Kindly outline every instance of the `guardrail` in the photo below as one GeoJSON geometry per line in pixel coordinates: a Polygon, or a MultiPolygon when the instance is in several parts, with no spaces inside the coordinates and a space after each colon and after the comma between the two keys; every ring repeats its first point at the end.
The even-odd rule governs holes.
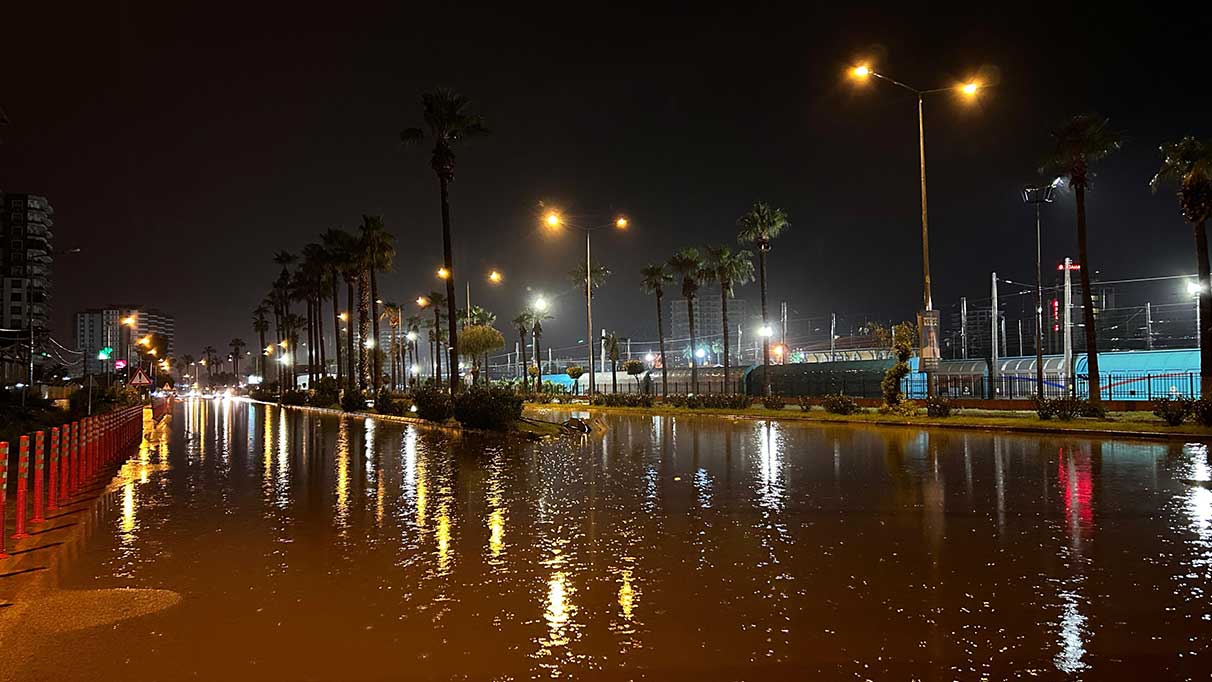
{"type": "MultiPolygon", "coordinates": [[[[86,418],[49,429],[49,453],[46,448],[48,432],[40,430],[33,433],[32,472],[29,434],[19,436],[18,445],[15,489],[16,503],[13,540],[30,537],[28,524],[45,524],[47,512],[55,512],[96,481],[112,464],[127,459],[142,437],[144,407],[140,405],[86,418]],[[32,517],[27,518],[30,490],[33,494],[32,517]]],[[[0,558],[6,558],[8,478],[10,444],[0,440],[0,558]]]]}

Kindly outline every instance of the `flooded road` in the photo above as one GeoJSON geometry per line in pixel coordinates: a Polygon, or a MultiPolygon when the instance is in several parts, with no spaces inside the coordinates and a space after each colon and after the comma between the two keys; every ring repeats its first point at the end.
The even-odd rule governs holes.
{"type": "Polygon", "coordinates": [[[605,439],[524,444],[391,423],[329,417],[231,401],[195,401],[176,407],[168,442],[127,465],[128,481],[62,579],[64,589],[153,588],[179,592],[181,603],[152,614],[55,636],[30,668],[28,679],[237,679],[280,680],[442,679],[784,679],[810,674],[817,679],[958,679],[1129,675],[1204,678],[1212,667],[1212,472],[1203,446],[673,417],[611,416],[605,439]]]}

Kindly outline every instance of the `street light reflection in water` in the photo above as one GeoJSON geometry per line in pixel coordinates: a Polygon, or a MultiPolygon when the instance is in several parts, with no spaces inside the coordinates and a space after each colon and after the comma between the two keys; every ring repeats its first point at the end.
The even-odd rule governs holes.
{"type": "Polygon", "coordinates": [[[826,676],[923,677],[941,670],[994,678],[1009,670],[1048,677],[1131,668],[1134,660],[1148,661],[1148,673],[1183,677],[1208,669],[1212,634],[1212,494],[1206,448],[1193,446],[707,419],[679,416],[609,416],[607,437],[533,443],[227,401],[188,400],[174,422],[131,463],[105,532],[94,533],[64,578],[64,587],[163,587],[183,594],[180,607],[55,641],[83,654],[56,671],[55,680],[88,679],[97,666],[118,666],[134,678],[154,678],[169,667],[185,676],[349,679],[423,670],[441,677],[575,677],[598,671],[676,679],[780,677],[813,672],[826,676]]]}

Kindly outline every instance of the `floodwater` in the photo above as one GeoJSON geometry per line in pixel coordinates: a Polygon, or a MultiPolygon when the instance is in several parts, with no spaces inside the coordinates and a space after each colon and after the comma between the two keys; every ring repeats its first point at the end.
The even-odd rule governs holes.
{"type": "Polygon", "coordinates": [[[53,636],[27,679],[81,680],[642,679],[658,680],[939,679],[1104,677],[1205,678],[1212,669],[1212,475],[1205,446],[907,429],[858,428],[709,418],[612,416],[605,438],[529,444],[385,422],[328,417],[232,401],[193,401],[177,407],[167,443],[128,463],[114,501],[62,579],[64,589],[156,588],[181,594],[178,605],[108,625],[53,636]]]}

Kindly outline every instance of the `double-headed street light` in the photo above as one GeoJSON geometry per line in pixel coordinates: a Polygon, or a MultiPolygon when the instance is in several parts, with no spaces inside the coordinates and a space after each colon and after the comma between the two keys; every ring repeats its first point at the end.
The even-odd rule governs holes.
{"type": "Polygon", "coordinates": [[[611,227],[621,230],[627,229],[630,224],[628,218],[621,215],[615,216],[612,222],[605,224],[586,226],[573,223],[557,210],[550,210],[544,216],[544,222],[548,228],[554,231],[564,227],[581,230],[585,233],[586,241],[585,281],[586,293],[588,365],[589,374],[588,395],[591,400],[595,389],[594,352],[592,314],[592,286],[593,268],[591,254],[591,235],[594,231],[611,227]]]}
{"type": "MultiPolygon", "coordinates": [[[[923,273],[923,302],[924,306],[922,348],[932,350],[933,358],[922,358],[924,368],[930,370],[930,363],[938,360],[937,339],[938,324],[937,313],[933,310],[929,256],[925,149],[924,144],[924,125],[923,102],[925,96],[942,93],[957,93],[969,100],[974,100],[985,85],[976,79],[943,88],[923,89],[916,88],[877,72],[867,64],[860,64],[850,69],[850,76],[857,81],[865,82],[874,77],[913,93],[917,99],[919,158],[919,171],[921,206],[922,255],[923,273]]],[[[931,393],[931,380],[927,373],[927,394],[931,393]]]]}

